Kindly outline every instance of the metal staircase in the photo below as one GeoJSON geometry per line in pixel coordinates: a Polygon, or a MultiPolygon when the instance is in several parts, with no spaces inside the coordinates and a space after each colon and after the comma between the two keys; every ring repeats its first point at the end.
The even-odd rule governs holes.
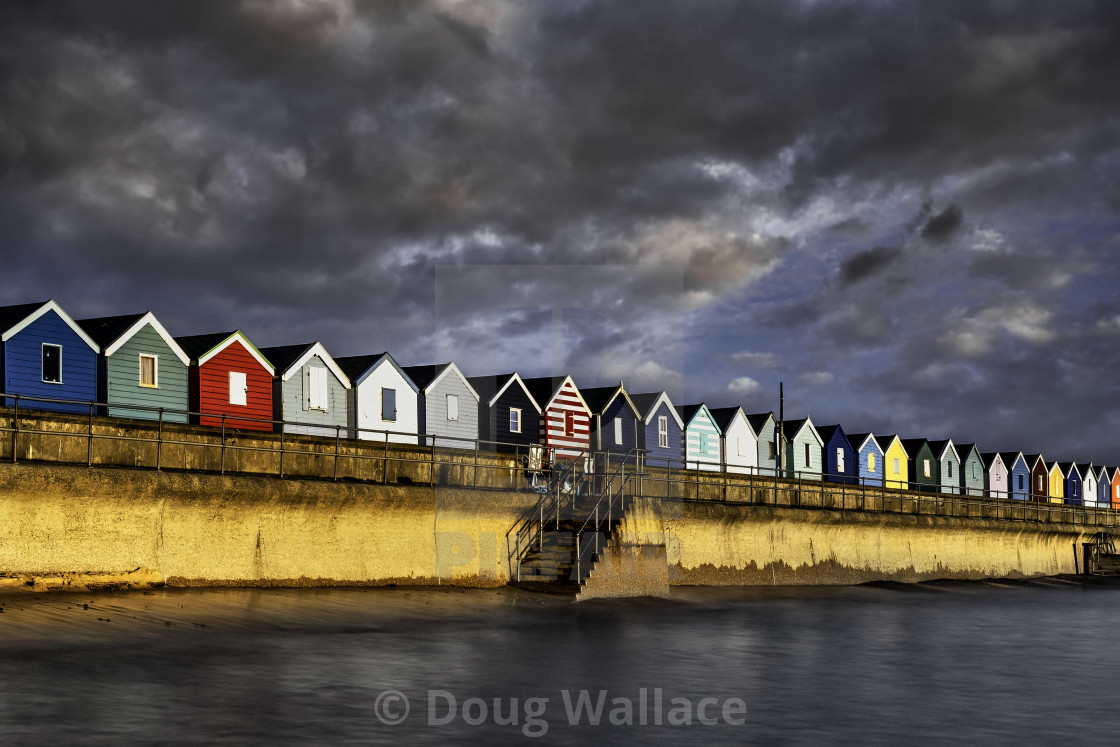
{"type": "Polygon", "coordinates": [[[570,593],[578,592],[599,558],[608,538],[621,522],[625,512],[625,489],[629,480],[639,474],[632,465],[627,469],[633,450],[620,463],[610,475],[595,475],[582,472],[586,454],[582,454],[555,472],[548,484],[548,492],[542,494],[536,507],[507,534],[511,558],[511,577],[519,584],[533,588],[570,593]]]}

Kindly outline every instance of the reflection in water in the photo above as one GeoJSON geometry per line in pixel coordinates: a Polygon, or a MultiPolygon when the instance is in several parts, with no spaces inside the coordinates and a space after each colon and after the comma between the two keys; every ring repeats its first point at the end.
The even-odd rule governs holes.
{"type": "Polygon", "coordinates": [[[571,604],[567,599],[513,591],[425,589],[337,590],[207,590],[0,597],[0,728],[8,740],[253,740],[405,742],[506,741],[544,732],[546,742],[862,742],[889,743],[962,739],[1002,742],[1076,740],[1110,744],[1120,722],[1113,696],[1120,657],[1112,633],[1120,612],[1120,587],[948,585],[890,588],[675,590],[673,599],[571,604]],[[564,695],[574,704],[583,689],[592,707],[606,691],[600,725],[570,725],[564,695]],[[403,716],[403,703],[377,697],[391,688],[409,699],[410,711],[401,724],[388,726],[377,717],[403,716]],[[667,726],[670,703],[687,703],[692,726],[667,726]],[[660,688],[662,727],[653,726],[655,691],[660,688]],[[735,725],[734,699],[745,703],[744,724],[735,725]],[[635,726],[609,725],[610,714],[623,721],[628,711],[635,726]],[[729,719],[719,709],[732,701],[729,719]],[[695,723],[705,715],[716,725],[695,723]]]}

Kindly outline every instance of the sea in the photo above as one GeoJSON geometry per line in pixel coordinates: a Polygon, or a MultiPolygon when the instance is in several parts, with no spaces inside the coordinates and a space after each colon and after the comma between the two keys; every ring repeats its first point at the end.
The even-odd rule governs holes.
{"type": "Polygon", "coordinates": [[[674,588],[671,598],[587,601],[511,588],[241,589],[175,589],[94,593],[66,592],[8,594],[0,599],[0,741],[34,743],[562,744],[1117,744],[1120,727],[1120,587],[1046,578],[1040,581],[863,585],[854,587],[674,588]]]}

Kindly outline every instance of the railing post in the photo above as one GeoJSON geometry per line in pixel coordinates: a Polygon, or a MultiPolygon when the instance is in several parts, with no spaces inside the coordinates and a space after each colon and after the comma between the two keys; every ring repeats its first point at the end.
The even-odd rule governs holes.
{"type": "Polygon", "coordinates": [[[156,471],[161,471],[162,434],[163,426],[164,407],[160,407],[158,415],[157,448],[156,471]]]}
{"type": "Polygon", "coordinates": [[[279,444],[279,477],[284,478],[284,461],[285,451],[284,447],[285,425],[285,421],[280,421],[279,444]]]}
{"type": "Polygon", "coordinates": [[[220,469],[220,474],[224,475],[226,446],[225,443],[226,419],[226,414],[221,414],[221,446],[220,469]]]}
{"type": "Polygon", "coordinates": [[[332,480],[337,482],[338,463],[340,448],[340,440],[341,426],[336,425],[336,433],[335,448],[332,480]]]}
{"type": "Polygon", "coordinates": [[[601,531],[599,516],[599,504],[596,502],[595,511],[595,551],[597,555],[599,551],[599,539],[601,531]]]}
{"type": "Polygon", "coordinates": [[[87,467],[92,467],[92,452],[93,432],[92,434],[93,419],[94,401],[89,401],[88,419],[87,442],[87,467]]]}
{"type": "Polygon", "coordinates": [[[18,462],[17,452],[19,423],[19,394],[14,395],[14,401],[12,421],[12,452],[11,459],[13,464],[18,462]]]}
{"type": "Polygon", "coordinates": [[[474,459],[474,465],[472,471],[472,487],[477,488],[477,474],[479,459],[479,443],[477,439],[475,440],[474,459]]]}

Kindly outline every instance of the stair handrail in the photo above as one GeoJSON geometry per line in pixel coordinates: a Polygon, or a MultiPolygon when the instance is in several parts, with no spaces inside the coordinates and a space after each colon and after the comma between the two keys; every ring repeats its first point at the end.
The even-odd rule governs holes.
{"type": "MultiPolygon", "coordinates": [[[[555,515],[556,526],[559,527],[561,498],[561,488],[572,474],[576,466],[587,459],[587,449],[582,449],[567,463],[557,470],[556,466],[555,448],[551,448],[552,455],[550,462],[553,466],[547,490],[539,494],[537,503],[530,512],[524,515],[507,534],[507,552],[509,535],[515,533],[515,547],[514,554],[517,577],[520,581],[520,567],[522,559],[536,543],[539,549],[543,549],[544,530],[546,513],[550,519],[555,515]]],[[[573,496],[578,489],[578,484],[569,483],[573,496]]]]}
{"type": "Polygon", "coordinates": [[[596,534],[595,552],[598,552],[598,531],[601,523],[600,518],[600,509],[606,497],[607,503],[605,509],[610,523],[615,501],[623,502],[626,484],[630,478],[638,474],[637,468],[627,474],[625,467],[630,457],[636,452],[645,452],[635,447],[628,451],[613,472],[608,476],[593,508],[575,533],[576,545],[576,578],[578,583],[582,578],[582,560],[584,553],[582,546],[582,535],[587,529],[590,522],[594,519],[596,534]],[[613,491],[615,479],[621,477],[617,492],[613,491]]]}

